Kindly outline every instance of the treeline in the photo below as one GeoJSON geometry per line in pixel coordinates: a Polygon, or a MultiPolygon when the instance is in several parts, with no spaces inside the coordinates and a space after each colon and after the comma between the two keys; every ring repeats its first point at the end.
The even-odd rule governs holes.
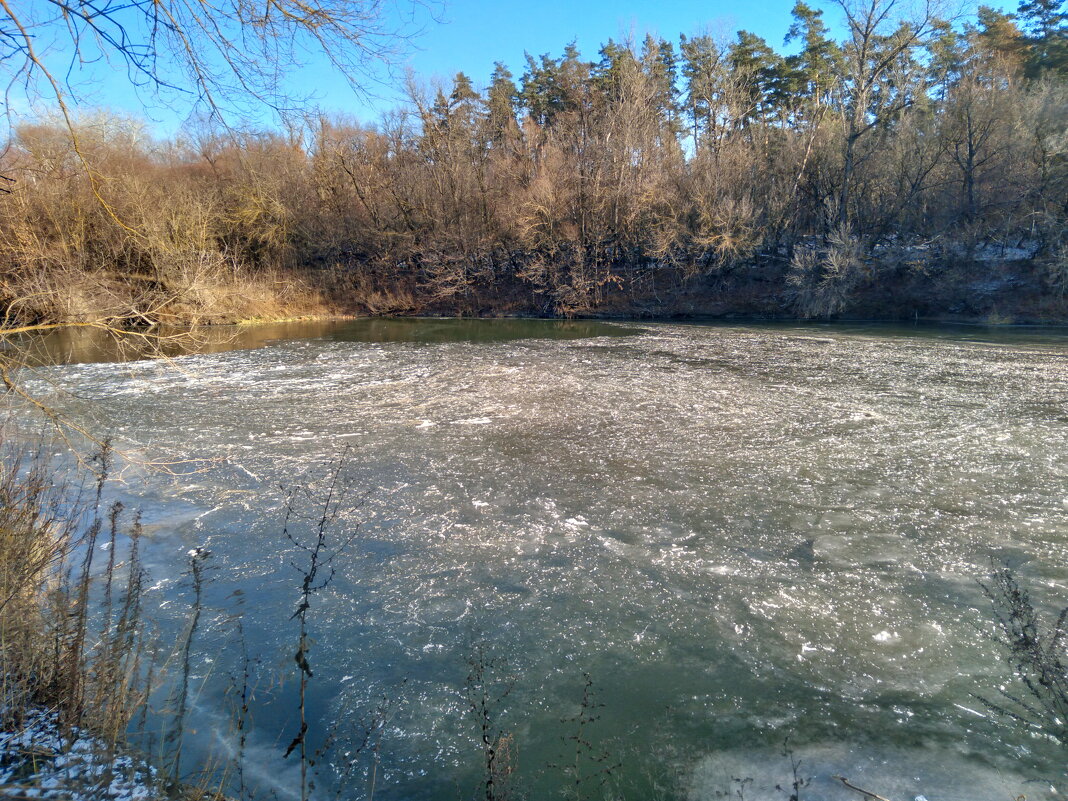
{"type": "Polygon", "coordinates": [[[409,87],[410,105],[372,126],[321,116],[280,132],[240,133],[193,125],[173,142],[153,142],[129,122],[83,120],[73,127],[44,123],[19,126],[0,170],[19,181],[0,203],[0,257],[5,305],[12,320],[71,319],[128,306],[131,318],[221,318],[325,307],[367,313],[738,314],[1007,317],[1068,320],[1068,17],[1057,0],[1024,2],[1015,16],[981,7],[976,18],[956,25],[927,13],[908,20],[889,19],[891,4],[843,2],[833,10],[845,18],[847,37],[836,42],[819,11],[797,2],[784,54],[745,30],[726,43],[707,35],[606,44],[591,61],[570,44],[560,57],[529,56],[518,78],[499,62],[483,92],[461,73],[445,88],[409,87]]]}

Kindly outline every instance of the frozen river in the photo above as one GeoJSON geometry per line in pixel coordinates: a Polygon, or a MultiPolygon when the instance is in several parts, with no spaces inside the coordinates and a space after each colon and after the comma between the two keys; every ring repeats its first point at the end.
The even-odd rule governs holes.
{"type": "MultiPolygon", "coordinates": [[[[377,320],[278,328],[262,347],[148,362],[74,364],[39,370],[36,388],[64,411],[110,433],[129,456],[191,459],[172,475],[129,470],[115,492],[146,515],[153,597],[166,631],[178,631],[187,609],[186,552],[197,545],[211,550],[208,623],[198,639],[196,746],[222,755],[242,647],[256,658],[254,722],[245,760],[248,782],[289,799],[295,788],[294,767],[280,755],[297,730],[292,677],[299,556],[281,533],[286,499],[293,488],[323,481],[344,453],[345,502],[330,532],[335,542],[357,535],[333,562],[334,580],[313,599],[309,721],[315,742],[336,734],[339,744],[323,762],[322,798],[339,770],[343,797],[393,799],[466,799],[477,786],[481,753],[466,680],[474,653],[487,654],[493,729],[507,736],[516,785],[538,800],[574,786],[575,734],[586,673],[592,680],[599,719],[584,728],[578,797],[713,799],[742,788],[746,799],[782,799],[791,766],[782,753],[787,737],[814,799],[858,798],[830,779],[835,773],[889,798],[976,801],[1066,797],[1065,752],[989,716],[977,695],[993,697],[1008,675],[985,631],[990,612],[977,584],[995,559],[1015,566],[1040,602],[1068,605],[1068,333],[861,327],[377,320]],[[370,746],[355,753],[370,720],[370,746]]],[[[300,514],[315,514],[315,492],[297,503],[300,514]]]]}

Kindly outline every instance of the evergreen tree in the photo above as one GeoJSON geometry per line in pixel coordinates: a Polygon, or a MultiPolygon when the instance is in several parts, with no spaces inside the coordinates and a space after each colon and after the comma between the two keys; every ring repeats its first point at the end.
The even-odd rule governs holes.
{"type": "Polygon", "coordinates": [[[487,96],[487,110],[490,140],[495,145],[500,145],[517,130],[516,116],[519,105],[519,94],[511,73],[503,63],[496,62],[487,96]]]}
{"type": "Polygon", "coordinates": [[[715,140],[720,58],[719,50],[710,36],[704,35],[691,38],[681,35],[680,40],[681,70],[685,88],[682,100],[690,120],[695,150],[701,145],[715,140]]]}
{"type": "Polygon", "coordinates": [[[556,113],[562,109],[563,104],[558,79],[556,62],[547,54],[542,54],[538,60],[528,53],[525,56],[527,68],[521,79],[520,99],[530,118],[538,125],[547,125],[556,113]]]}
{"type": "Polygon", "coordinates": [[[473,138],[480,123],[482,98],[480,94],[475,90],[469,77],[461,71],[454,77],[452,90],[449,97],[449,116],[450,130],[457,133],[464,133],[473,138]]]}
{"type": "Polygon", "coordinates": [[[738,32],[736,42],[732,44],[728,52],[728,58],[736,83],[736,107],[733,111],[735,126],[747,127],[754,122],[765,121],[774,114],[777,102],[781,97],[780,87],[784,79],[783,59],[761,37],[743,30],[738,32]]]}
{"type": "Polygon", "coordinates": [[[1018,9],[1018,16],[1022,23],[1031,44],[1030,57],[1027,66],[1028,77],[1038,77],[1048,72],[1052,72],[1063,75],[1068,74],[1068,13],[1064,0],[1022,0],[1018,9]]]}
{"type": "Polygon", "coordinates": [[[828,102],[832,88],[840,72],[841,49],[829,36],[829,32],[822,19],[822,11],[813,9],[801,0],[797,1],[792,11],[794,20],[784,40],[785,45],[799,38],[803,44],[802,51],[787,60],[787,66],[791,73],[792,87],[799,96],[818,105],[828,102]]]}
{"type": "Polygon", "coordinates": [[[934,20],[932,24],[932,36],[927,45],[928,55],[928,70],[932,86],[936,87],[938,100],[944,100],[952,86],[957,82],[964,71],[968,58],[968,37],[960,35],[953,29],[952,24],[944,20],[934,20]]]}
{"type": "Polygon", "coordinates": [[[1024,35],[1011,14],[1004,13],[987,6],[979,6],[978,11],[978,27],[974,38],[976,46],[987,53],[994,55],[1006,62],[1010,69],[1023,69],[1027,60],[1029,45],[1024,35]]]}
{"type": "MultiPolygon", "coordinates": [[[[449,127],[450,111],[450,106],[449,101],[442,90],[440,88],[436,90],[434,100],[429,110],[429,127],[434,134],[447,132],[449,127]]],[[[424,128],[427,128],[427,120],[424,120],[424,128]]]]}
{"type": "Polygon", "coordinates": [[[525,53],[527,68],[521,80],[520,98],[530,117],[539,125],[550,125],[561,112],[577,109],[585,100],[593,65],[582,61],[576,45],[573,41],[566,46],[563,56],[557,61],[545,53],[537,60],[525,53]]]}
{"type": "Polygon", "coordinates": [[[678,101],[679,93],[677,86],[678,71],[676,55],[672,43],[662,39],[657,40],[648,34],[643,43],[641,61],[642,69],[650,79],[654,95],[654,103],[658,117],[672,136],[677,136],[680,130],[678,101]]]}
{"type": "Polygon", "coordinates": [[[916,40],[912,26],[903,22],[891,34],[876,38],[875,57],[885,59],[886,67],[873,83],[868,110],[871,119],[878,120],[883,128],[895,124],[903,112],[918,103],[924,103],[928,96],[928,71],[917,57],[923,44],[929,46],[930,41],[923,42],[916,40]]]}
{"type": "Polygon", "coordinates": [[[609,39],[607,43],[601,47],[599,52],[601,59],[592,69],[592,80],[595,87],[610,102],[617,102],[620,98],[620,94],[625,83],[624,77],[628,69],[636,68],[634,56],[630,49],[616,43],[613,39],[609,39]]]}
{"type": "Polygon", "coordinates": [[[575,42],[571,41],[565,48],[564,52],[558,63],[559,84],[564,110],[575,110],[587,103],[590,86],[590,80],[594,65],[583,60],[575,42]]]}

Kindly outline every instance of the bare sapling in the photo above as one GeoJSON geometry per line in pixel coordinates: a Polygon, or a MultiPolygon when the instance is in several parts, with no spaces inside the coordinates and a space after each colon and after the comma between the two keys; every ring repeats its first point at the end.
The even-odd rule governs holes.
{"type": "Polygon", "coordinates": [[[181,786],[181,761],[185,735],[186,719],[189,709],[189,691],[195,640],[203,610],[203,598],[206,562],[211,552],[197,546],[188,552],[189,577],[193,594],[188,622],[181,643],[177,683],[168,704],[173,714],[173,723],[168,729],[164,737],[164,744],[167,749],[166,782],[169,793],[176,794],[181,786]]]}
{"type": "Polygon", "coordinates": [[[484,643],[477,643],[468,661],[469,671],[466,681],[466,693],[469,713],[476,727],[481,754],[482,772],[474,798],[482,797],[485,801],[503,801],[514,797],[514,775],[516,768],[515,744],[512,737],[500,727],[498,721],[503,703],[514,687],[515,679],[509,675],[499,680],[496,675],[500,669],[500,664],[488,654],[484,643]]]}
{"type": "Polygon", "coordinates": [[[300,512],[297,504],[300,497],[309,498],[313,496],[313,488],[306,486],[290,491],[283,527],[283,535],[295,550],[298,560],[290,564],[302,576],[297,607],[290,619],[296,619],[299,625],[297,649],[294,656],[299,678],[298,701],[299,729],[284,752],[284,759],[297,751],[300,764],[300,800],[307,801],[315,785],[309,776],[310,769],[314,767],[314,753],[308,742],[308,686],[313,674],[309,657],[312,643],[309,614],[315,594],[326,588],[336,576],[334,562],[358,534],[359,526],[337,537],[333,537],[333,527],[341,513],[347,498],[341,475],[346,464],[347,451],[338,461],[328,480],[318,512],[310,518],[300,512]],[[302,523],[311,523],[311,534],[305,535],[300,530],[302,523]]]}
{"type": "Polygon", "coordinates": [[[572,726],[573,730],[562,739],[571,752],[567,761],[549,766],[561,769],[569,782],[563,794],[570,801],[585,801],[603,793],[606,786],[622,764],[614,759],[610,751],[594,742],[592,728],[601,718],[600,710],[606,706],[596,699],[593,681],[589,673],[583,673],[583,690],[578,712],[574,716],[562,718],[561,723],[572,726]]]}

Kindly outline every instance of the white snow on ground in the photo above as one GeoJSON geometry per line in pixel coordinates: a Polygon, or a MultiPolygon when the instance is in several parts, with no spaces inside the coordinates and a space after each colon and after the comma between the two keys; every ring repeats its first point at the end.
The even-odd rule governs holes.
{"type": "Polygon", "coordinates": [[[69,737],[62,732],[55,713],[41,711],[31,714],[17,731],[0,731],[0,797],[11,797],[73,801],[136,801],[159,798],[163,796],[156,784],[156,772],[148,765],[127,755],[117,755],[101,740],[76,729],[69,737]]]}

